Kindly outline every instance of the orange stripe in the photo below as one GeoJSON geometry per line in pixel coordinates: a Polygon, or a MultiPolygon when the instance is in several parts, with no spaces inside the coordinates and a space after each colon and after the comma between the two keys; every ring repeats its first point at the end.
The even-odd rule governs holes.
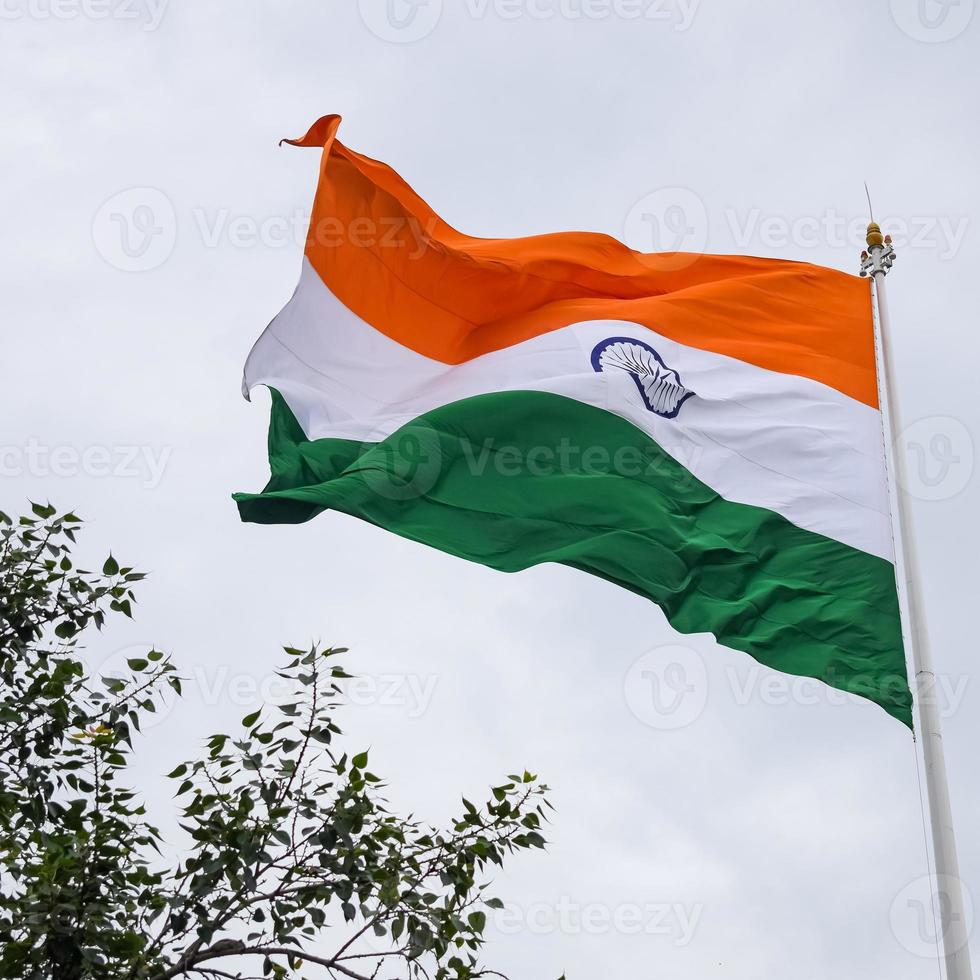
{"type": "Polygon", "coordinates": [[[336,139],[340,116],[326,116],[293,145],[324,147],[306,254],[319,275],[341,301],[381,333],[430,358],[454,364],[581,320],[612,319],[640,322],[681,343],[731,356],[767,369],[812,378],[876,408],[877,393],[870,290],[859,278],[809,264],[748,257],[672,254],[644,255],[607,236],[579,231],[512,239],[478,239],[450,228],[390,167],[351,151],[336,139]]]}

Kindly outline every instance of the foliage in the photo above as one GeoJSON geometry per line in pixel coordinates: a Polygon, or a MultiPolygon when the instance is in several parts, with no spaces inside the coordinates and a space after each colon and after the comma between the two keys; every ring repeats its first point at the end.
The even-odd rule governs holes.
{"type": "Polygon", "coordinates": [[[334,717],[342,698],[341,649],[288,649],[280,673],[297,691],[289,703],[264,708],[244,717],[239,735],[214,734],[199,758],[183,762],[171,771],[187,846],[182,856],[173,859],[134,791],[123,782],[135,773],[134,739],[168,687],[180,695],[180,680],[169,658],[155,650],[129,661],[127,677],[88,678],[76,644],[86,628],[102,629],[110,612],[131,617],[138,574],[109,557],[98,574],[77,569],[70,558],[79,519],[38,504],[16,523],[0,513],[0,685],[0,976],[36,980],[162,980],[173,977],[308,976],[474,978],[492,973],[479,964],[488,911],[501,903],[487,895],[484,873],[514,851],[545,846],[541,830],[548,790],[528,773],[509,777],[480,808],[463,799],[463,812],[442,832],[388,812],[366,752],[345,753],[334,717]]]}

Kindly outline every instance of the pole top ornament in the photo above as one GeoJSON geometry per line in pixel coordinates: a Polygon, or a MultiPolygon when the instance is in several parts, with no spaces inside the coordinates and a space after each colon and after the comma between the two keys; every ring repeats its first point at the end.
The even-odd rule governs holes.
{"type": "Polygon", "coordinates": [[[866,238],[868,249],[861,253],[860,277],[885,275],[889,272],[896,258],[896,254],[890,235],[884,235],[879,225],[872,220],[868,226],[866,238]]]}

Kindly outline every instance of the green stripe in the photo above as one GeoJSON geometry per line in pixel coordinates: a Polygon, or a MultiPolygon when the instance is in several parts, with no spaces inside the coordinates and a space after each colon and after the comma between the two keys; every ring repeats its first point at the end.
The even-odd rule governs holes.
{"type": "Polygon", "coordinates": [[[911,727],[911,697],[907,683],[893,566],[884,560],[797,527],[772,511],[727,501],[697,479],[631,423],[611,413],[557,395],[531,392],[494,393],[450,404],[418,418],[381,442],[364,444],[338,439],[308,440],[280,395],[274,391],[269,446],[272,478],[262,494],[235,494],[243,521],[262,523],[302,523],[328,508],[345,512],[414,540],[503,571],[516,571],[543,562],[558,562],[595,574],[650,598],[663,609],[672,626],[681,633],[711,632],[721,644],[746,652],[762,663],[789,674],[819,678],[832,686],[868,698],[911,727]]]}

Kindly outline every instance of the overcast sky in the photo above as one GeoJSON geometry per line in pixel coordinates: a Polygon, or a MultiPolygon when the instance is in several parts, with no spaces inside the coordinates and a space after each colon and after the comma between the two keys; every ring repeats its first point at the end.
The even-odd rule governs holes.
{"type": "Polygon", "coordinates": [[[733,0],[455,0],[264,3],[242,0],[0,0],[0,144],[3,154],[0,290],[0,508],[17,512],[31,497],[74,508],[91,521],[83,551],[115,554],[151,572],[134,623],[118,624],[86,651],[93,665],[114,664],[149,642],[174,653],[189,690],[140,745],[142,784],[162,826],[173,829],[164,773],[216,729],[233,727],[273,685],[278,646],[320,640],[352,647],[348,667],[364,678],[342,720],[354,746],[368,746],[397,806],[441,822],[507,772],[527,766],[555,788],[549,852],[518,857],[496,891],[512,908],[494,925],[486,959],[518,980],[569,974],[569,978],[923,980],[937,976],[922,907],[925,860],[911,736],[877,707],[775,674],[704,636],[678,637],[650,602],[568,568],[547,565],[511,577],[469,564],[333,513],[302,527],[241,526],[229,494],[264,485],[267,396],[242,401],[239,374],[248,348],[295,287],[319,153],[276,145],[327,112],[343,113],[342,140],[393,165],[453,225],[478,236],[510,236],[574,228],[608,232],[644,250],[673,247],[771,255],[856,271],[868,179],[879,221],[896,234],[900,257],[889,286],[930,627],[945,686],[946,741],[964,877],[980,899],[979,695],[975,679],[979,482],[972,459],[980,423],[978,100],[980,96],[980,19],[971,0],[768,2],[733,0]]]}

